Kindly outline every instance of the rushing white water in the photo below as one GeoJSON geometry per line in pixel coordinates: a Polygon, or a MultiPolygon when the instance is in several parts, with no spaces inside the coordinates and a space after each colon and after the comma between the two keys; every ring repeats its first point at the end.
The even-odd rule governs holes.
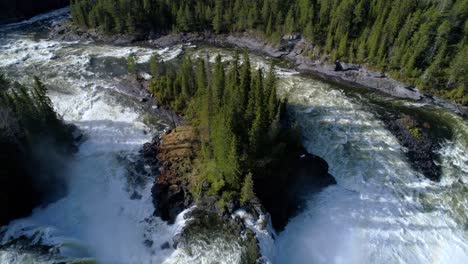
{"type": "Polygon", "coordinates": [[[26,26],[64,14],[60,11],[11,26],[0,28],[1,39],[0,44],[0,69],[10,76],[28,84],[32,75],[38,75],[50,89],[49,94],[57,111],[65,120],[78,126],[84,134],[84,139],[77,154],[69,163],[63,175],[67,182],[68,192],[65,197],[42,208],[36,208],[30,217],[14,221],[0,231],[0,246],[22,236],[31,237],[31,244],[53,246],[49,254],[17,250],[13,247],[0,250],[0,263],[55,263],[60,261],[95,260],[101,263],[144,264],[149,263],[239,263],[242,257],[241,245],[227,242],[220,238],[216,243],[206,244],[201,242],[173,249],[173,238],[185,226],[187,210],[179,215],[174,225],[168,225],[159,218],[153,216],[154,209],[151,197],[152,176],[140,168],[141,162],[137,152],[155,134],[167,128],[168,121],[153,112],[156,108],[151,105],[141,103],[139,99],[144,95],[139,86],[127,78],[126,58],[131,54],[135,54],[140,65],[147,63],[155,52],[164,62],[176,58],[184,50],[181,45],[158,50],[144,47],[123,47],[90,43],[60,42],[39,38],[21,26],[26,26]]]}
{"type": "MultiPolygon", "coordinates": [[[[35,32],[21,28],[57,16],[66,17],[66,9],[57,12],[12,25],[0,27],[0,69],[12,77],[21,78],[21,82],[31,82],[30,76],[37,75],[51,88],[50,94],[57,111],[66,121],[76,124],[85,134],[80,150],[69,164],[64,174],[70,192],[63,198],[43,208],[36,208],[32,216],[18,220],[0,230],[0,245],[23,234],[31,238],[33,242],[54,246],[52,254],[6,250],[0,250],[0,263],[55,263],[59,261],[96,260],[100,263],[237,263],[241,260],[240,246],[219,241],[210,244],[200,243],[173,250],[172,238],[185,225],[184,214],[179,215],[175,225],[170,226],[153,216],[150,187],[153,179],[138,167],[138,151],[144,143],[151,139],[151,135],[167,128],[164,118],[148,118],[154,115],[152,108],[143,106],[138,99],[142,94],[128,79],[125,59],[130,54],[136,54],[140,64],[147,62],[155,51],[165,60],[175,59],[184,49],[180,46],[158,50],[142,47],[122,47],[72,42],[67,43],[35,38],[35,32]]],[[[262,218],[256,222],[242,210],[236,214],[257,234],[262,255],[267,263],[468,263],[468,186],[468,126],[466,121],[442,109],[427,109],[431,114],[450,121],[455,136],[444,141],[438,151],[443,177],[440,183],[430,182],[413,170],[397,140],[386,129],[366,100],[348,95],[335,87],[300,76],[293,70],[278,68],[277,73],[281,76],[279,92],[288,97],[298,123],[303,129],[306,145],[310,151],[326,159],[338,183],[311,197],[306,210],[292,220],[275,242],[270,235],[275,231],[263,228],[262,218]]],[[[232,60],[232,51],[221,49],[207,48],[192,50],[195,56],[204,57],[208,54],[224,54],[224,60],[232,60]]],[[[252,66],[267,68],[267,62],[260,56],[251,56],[252,66]]],[[[403,102],[406,107],[416,109],[424,106],[403,102]]]]}
{"type": "MultiPolygon", "coordinates": [[[[280,236],[277,244],[278,252],[277,263],[468,263],[468,235],[466,230],[467,182],[468,178],[467,161],[467,146],[458,133],[453,142],[447,142],[441,149],[440,154],[444,166],[442,183],[431,183],[412,169],[405,157],[402,148],[397,141],[385,128],[384,124],[375,117],[372,110],[356,99],[351,99],[338,89],[330,89],[329,85],[298,77],[283,79],[283,93],[287,93],[291,103],[295,105],[295,115],[304,133],[309,150],[326,159],[330,166],[330,172],[338,180],[338,185],[326,189],[318,195],[310,199],[307,210],[292,220],[280,236]]],[[[455,119],[465,127],[463,120],[455,119]]]]}
{"type": "MultiPolygon", "coordinates": [[[[92,258],[104,263],[161,263],[174,253],[172,246],[162,249],[164,243],[172,244],[172,238],[184,224],[182,213],[175,225],[169,226],[158,218],[152,216],[154,209],[151,198],[152,177],[136,169],[139,150],[143,144],[151,140],[152,134],[166,127],[164,118],[149,124],[144,117],[151,115],[152,108],[146,108],[138,100],[139,93],[125,87],[125,58],[132,53],[137,55],[139,63],[145,63],[154,52],[158,52],[164,60],[170,60],[182,52],[181,46],[162,50],[155,50],[144,48],[103,46],[88,44],[67,43],[44,40],[34,40],[30,34],[6,34],[0,44],[0,67],[12,77],[21,77],[26,83],[32,75],[38,75],[51,89],[50,95],[57,111],[67,121],[76,125],[83,131],[85,139],[75,157],[69,162],[64,174],[69,190],[65,197],[43,208],[36,208],[31,217],[14,221],[4,231],[2,245],[11,239],[24,235],[33,238],[33,243],[55,246],[54,252],[59,252],[62,257],[74,259],[92,258]]],[[[7,250],[0,253],[1,263],[33,262],[37,261],[41,263],[48,258],[34,259],[34,254],[22,253],[7,250]]],[[[19,23],[18,26],[34,23],[40,19],[34,19],[28,22],[19,23]]],[[[41,16],[45,19],[52,16],[41,16]]]]}

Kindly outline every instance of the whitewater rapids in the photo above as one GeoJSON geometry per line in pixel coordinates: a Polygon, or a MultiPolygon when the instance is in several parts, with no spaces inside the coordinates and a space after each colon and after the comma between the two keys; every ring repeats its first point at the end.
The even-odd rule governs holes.
{"type": "MultiPolygon", "coordinates": [[[[258,230],[252,221],[247,221],[259,238],[262,253],[267,263],[347,263],[430,263],[437,264],[468,263],[468,154],[468,126],[465,120],[443,109],[415,104],[404,100],[392,101],[381,95],[350,91],[315,80],[290,69],[278,68],[276,72],[280,75],[279,94],[288,97],[297,122],[302,129],[306,146],[311,152],[325,158],[338,184],[310,197],[306,210],[292,220],[274,242],[271,238],[273,231],[258,230]],[[382,102],[414,111],[421,111],[437,120],[447,120],[454,136],[439,141],[438,162],[442,169],[442,182],[432,183],[412,169],[405,155],[405,150],[385,127],[376,110],[382,102]]],[[[240,261],[237,245],[196,245],[191,248],[192,252],[172,248],[172,238],[184,225],[183,212],[174,226],[170,226],[152,215],[154,208],[151,202],[151,176],[139,167],[138,151],[154,134],[167,129],[169,122],[162,117],[154,117],[154,109],[141,103],[141,92],[128,89],[126,59],[129,54],[137,54],[139,66],[144,66],[155,51],[166,61],[174,60],[185,50],[196,56],[221,53],[225,61],[232,59],[232,50],[176,46],[159,50],[146,47],[120,47],[90,43],[48,41],[36,33],[38,27],[67,17],[68,10],[64,9],[17,24],[0,27],[0,70],[22,82],[29,83],[32,75],[38,75],[48,86],[56,110],[65,120],[78,126],[85,135],[79,151],[63,173],[69,189],[67,196],[43,208],[36,208],[30,217],[16,220],[8,226],[0,228],[0,246],[12,238],[24,235],[31,238],[32,242],[53,246],[51,254],[17,251],[13,248],[0,251],[0,263],[54,263],[58,261],[97,261],[101,263],[235,263],[240,261]]],[[[268,62],[262,56],[252,55],[252,66],[267,68],[268,62]]]]}
{"type": "Polygon", "coordinates": [[[295,116],[304,133],[307,149],[326,159],[330,166],[330,172],[336,179],[339,185],[328,188],[309,200],[307,210],[292,220],[277,240],[278,263],[411,263],[441,263],[460,264],[468,262],[467,208],[468,204],[468,151],[466,137],[468,126],[463,119],[441,109],[428,107],[427,111],[434,115],[442,115],[453,123],[454,136],[452,140],[441,143],[439,154],[443,174],[441,183],[431,182],[413,170],[396,138],[387,130],[365,98],[360,97],[350,98],[342,90],[320,82],[297,77],[283,79],[283,93],[288,95],[290,103],[294,105],[295,116]]]}

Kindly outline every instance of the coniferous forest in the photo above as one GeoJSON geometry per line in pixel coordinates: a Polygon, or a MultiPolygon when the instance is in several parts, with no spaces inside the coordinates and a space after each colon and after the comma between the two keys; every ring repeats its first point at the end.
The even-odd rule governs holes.
{"type": "Polygon", "coordinates": [[[347,264],[425,263],[468,263],[468,84],[468,0],[15,0],[0,0],[0,191],[0,264],[35,263],[243,263],[334,263],[344,259],[347,264]]]}
{"type": "Polygon", "coordinates": [[[221,202],[237,199],[245,203],[254,197],[253,178],[259,179],[270,174],[268,169],[272,163],[280,164],[288,160],[281,155],[285,151],[296,152],[300,145],[296,130],[292,127],[284,124],[284,115],[286,103],[278,100],[276,90],[276,80],[273,64],[265,75],[262,69],[252,70],[248,53],[244,52],[242,60],[237,52],[229,66],[222,62],[222,58],[218,55],[213,66],[203,59],[198,59],[194,62],[189,56],[185,56],[178,68],[160,63],[156,54],[150,59],[152,78],[150,85],[150,92],[155,95],[162,104],[170,106],[176,112],[183,113],[194,126],[201,142],[201,150],[195,163],[198,172],[195,179],[191,179],[193,194],[201,194],[202,183],[207,182],[210,186],[208,195],[221,195],[221,202]]]}
{"type": "Polygon", "coordinates": [[[330,61],[337,58],[348,62],[365,64],[372,68],[389,72],[393,77],[418,87],[429,93],[447,97],[460,103],[466,103],[468,99],[467,85],[468,53],[468,2],[464,0],[444,1],[424,0],[420,1],[410,0],[387,1],[383,0],[241,0],[204,0],[200,1],[178,0],[173,1],[163,0],[99,0],[95,1],[83,0],[71,0],[71,10],[73,21],[78,25],[85,28],[96,28],[107,33],[187,32],[208,30],[217,33],[227,33],[248,31],[261,34],[272,43],[278,43],[285,34],[298,33],[321,49],[318,56],[330,55],[330,61]]]}

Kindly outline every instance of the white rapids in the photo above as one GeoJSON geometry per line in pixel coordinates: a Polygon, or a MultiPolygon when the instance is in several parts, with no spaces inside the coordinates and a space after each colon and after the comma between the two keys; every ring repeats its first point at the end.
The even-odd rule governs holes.
{"type": "MultiPolygon", "coordinates": [[[[141,171],[138,153],[144,143],[151,141],[152,136],[168,128],[169,121],[154,115],[156,107],[143,104],[139,101],[144,95],[127,77],[128,73],[126,61],[129,54],[135,54],[142,71],[152,55],[157,53],[162,61],[169,61],[178,57],[186,47],[178,45],[162,49],[155,49],[146,47],[101,45],[93,43],[61,42],[35,37],[35,32],[24,31],[22,27],[33,27],[42,21],[66,16],[66,9],[13,25],[0,27],[0,69],[10,77],[24,83],[30,83],[33,75],[37,75],[49,88],[49,94],[57,111],[65,120],[78,126],[84,134],[84,139],[77,154],[69,163],[63,175],[67,182],[68,192],[65,197],[44,207],[36,208],[30,217],[13,221],[9,226],[0,227],[0,247],[17,238],[24,236],[31,239],[31,244],[53,246],[49,253],[19,250],[13,248],[0,249],[0,263],[11,264],[21,263],[94,262],[109,264],[198,263],[235,263],[241,261],[240,245],[226,244],[221,240],[212,245],[196,244],[174,250],[173,239],[186,224],[184,216],[190,209],[183,212],[178,216],[175,225],[169,225],[153,215],[154,209],[152,202],[151,189],[154,178],[147,173],[141,171]]],[[[264,239],[271,239],[265,232],[264,239]]]]}
{"type": "Polygon", "coordinates": [[[284,263],[435,263],[468,263],[468,234],[466,229],[468,198],[468,150],[465,136],[467,125],[460,117],[444,113],[460,126],[453,142],[445,142],[440,151],[443,167],[443,179],[441,183],[430,182],[411,168],[398,141],[385,128],[384,124],[376,118],[371,109],[360,103],[358,99],[349,98],[340,90],[318,81],[311,81],[297,76],[282,81],[283,92],[289,96],[289,101],[293,104],[296,118],[303,131],[308,149],[314,153],[326,159],[330,166],[330,172],[336,179],[339,185],[328,188],[309,200],[307,210],[292,220],[277,241],[277,263],[284,263]]]}
{"type": "MultiPolygon", "coordinates": [[[[121,47],[88,43],[52,41],[34,37],[34,32],[23,32],[22,28],[56,17],[66,17],[67,13],[66,9],[12,25],[0,27],[0,70],[22,82],[31,82],[31,75],[38,75],[50,88],[50,94],[57,111],[65,120],[78,126],[85,135],[79,151],[70,162],[64,174],[69,190],[67,196],[43,208],[36,208],[30,217],[14,221],[9,226],[0,228],[0,245],[23,235],[38,243],[53,246],[52,252],[59,252],[59,259],[47,255],[11,250],[0,250],[0,263],[55,263],[61,261],[96,261],[100,263],[240,263],[239,245],[197,245],[184,249],[173,249],[172,240],[185,224],[184,211],[178,218],[175,225],[170,226],[153,215],[154,208],[151,201],[151,177],[135,168],[140,147],[151,139],[151,135],[167,128],[167,121],[152,117],[152,108],[141,106],[138,91],[129,90],[125,60],[129,54],[137,54],[138,64],[145,64],[156,51],[166,61],[174,59],[186,49],[192,49],[194,56],[222,53],[226,61],[232,59],[232,51],[215,48],[196,49],[192,46],[176,46],[159,50],[143,47],[121,47]]],[[[438,153],[443,176],[440,183],[430,182],[413,170],[404,154],[404,150],[379,119],[370,106],[358,98],[350,97],[336,87],[301,76],[293,70],[277,68],[280,79],[279,92],[289,98],[296,120],[302,129],[308,150],[326,159],[338,184],[327,188],[317,195],[310,197],[306,210],[291,220],[284,231],[273,240],[274,230],[263,229],[241,210],[237,213],[257,235],[265,263],[353,264],[358,263],[420,263],[449,264],[468,263],[468,126],[466,121],[442,109],[432,109],[433,114],[441,115],[453,124],[454,137],[442,143],[438,153]]],[[[260,56],[252,55],[252,66],[268,68],[266,60],[260,56]]],[[[408,107],[423,107],[408,103],[408,107]]]]}

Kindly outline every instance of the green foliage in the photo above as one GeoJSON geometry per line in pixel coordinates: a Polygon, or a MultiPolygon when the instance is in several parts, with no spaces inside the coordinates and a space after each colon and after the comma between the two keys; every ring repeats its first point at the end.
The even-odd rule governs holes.
{"type": "Polygon", "coordinates": [[[130,54],[127,59],[127,63],[128,73],[134,75],[137,73],[137,69],[136,56],[135,54],[130,54]]]}
{"type": "Polygon", "coordinates": [[[181,113],[185,113],[198,132],[201,143],[201,149],[196,162],[196,174],[193,178],[192,184],[193,192],[199,195],[203,189],[203,182],[210,186],[206,193],[213,196],[226,197],[240,193],[248,171],[261,171],[265,163],[260,160],[272,154],[277,140],[276,136],[264,136],[276,133],[269,133],[274,124],[278,124],[279,108],[280,103],[276,94],[276,80],[273,64],[265,78],[261,69],[257,70],[250,69],[250,60],[246,52],[241,67],[238,53],[228,67],[222,61],[221,56],[217,56],[214,64],[210,68],[207,62],[199,58],[194,65],[190,57],[184,57],[178,68],[167,69],[166,73],[152,79],[150,89],[160,102],[169,106],[174,110],[181,113]],[[226,75],[226,68],[229,68],[226,75]]]}
{"type": "Polygon", "coordinates": [[[254,184],[251,173],[248,173],[245,178],[244,181],[243,185],[242,185],[240,202],[244,205],[250,201],[255,197],[254,188],[254,184]]]}
{"type": "Polygon", "coordinates": [[[419,140],[422,139],[422,134],[419,128],[411,128],[409,131],[411,135],[415,138],[419,140]]]}
{"type": "Polygon", "coordinates": [[[314,0],[204,0],[196,1],[178,0],[174,1],[160,0],[72,0],[70,9],[74,24],[84,28],[96,28],[107,33],[144,33],[149,31],[166,32],[173,30],[184,32],[211,30],[216,33],[227,32],[257,31],[263,33],[270,42],[279,43],[284,35],[298,31],[302,32],[303,37],[314,42],[315,46],[334,57],[358,63],[367,63],[378,69],[387,69],[402,80],[421,87],[426,91],[446,96],[463,103],[467,95],[466,90],[460,87],[466,87],[466,60],[468,33],[468,2],[464,0],[443,1],[423,0],[419,1],[409,0],[348,0],[336,1],[314,0]]]}
{"type": "Polygon", "coordinates": [[[30,146],[34,143],[39,142],[46,138],[51,140],[59,146],[63,147],[63,151],[67,151],[73,141],[70,129],[64,125],[55,112],[51,101],[47,95],[47,87],[36,77],[34,77],[34,83],[30,88],[17,83],[12,83],[0,74],[0,141],[22,142],[25,146],[30,146]]]}
{"type": "Polygon", "coordinates": [[[160,59],[158,54],[156,53],[152,55],[149,62],[150,69],[150,73],[153,77],[157,77],[164,72],[164,67],[162,62],[160,62],[160,59]]]}

